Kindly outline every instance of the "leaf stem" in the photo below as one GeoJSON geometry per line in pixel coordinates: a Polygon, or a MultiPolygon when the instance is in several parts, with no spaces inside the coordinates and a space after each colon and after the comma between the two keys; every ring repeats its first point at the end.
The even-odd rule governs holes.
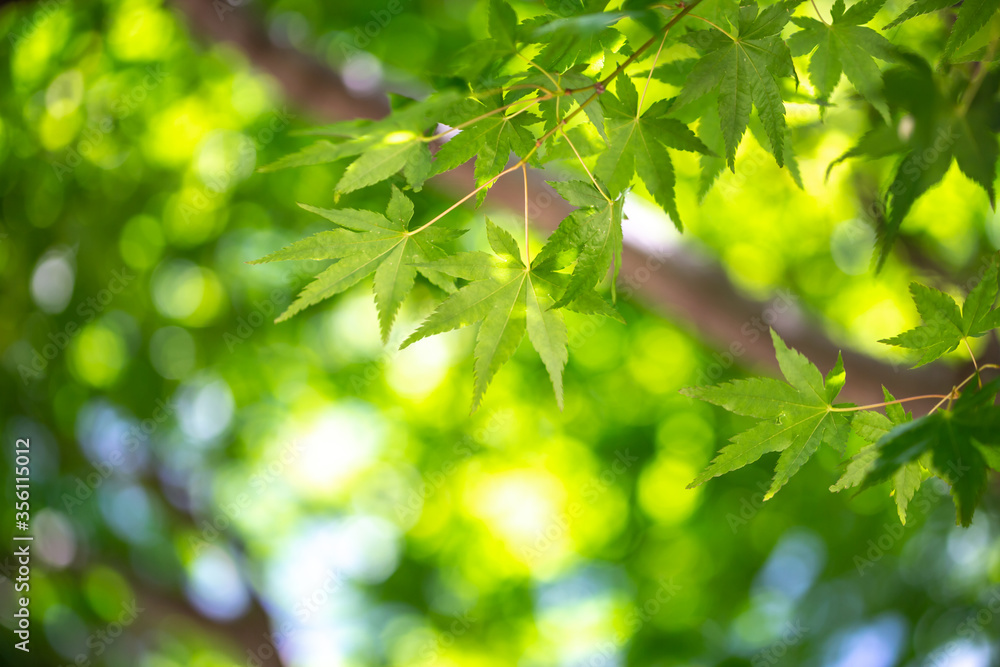
{"type": "Polygon", "coordinates": [[[531,260],[529,230],[529,211],[528,188],[527,169],[526,165],[522,165],[521,168],[523,173],[524,183],[524,223],[525,245],[525,265],[530,271],[531,260]]]}
{"type": "Polygon", "coordinates": [[[665,31],[647,77],[646,82],[639,100],[636,111],[636,118],[638,121],[640,114],[653,74],[667,37],[667,33],[665,31]]]}
{"type": "Polygon", "coordinates": [[[811,3],[816,13],[819,18],[825,25],[829,25],[829,24],[822,15],[815,1],[816,0],[811,0],[811,3]]]}
{"type": "MultiPolygon", "coordinates": [[[[953,388],[950,393],[931,409],[928,414],[930,414],[937,410],[947,399],[949,402],[949,409],[950,407],[950,401],[958,397],[960,389],[966,385],[971,379],[979,377],[979,371],[987,369],[1000,369],[1000,366],[993,364],[984,364],[975,372],[967,377],[960,383],[953,388]]],[[[980,381],[980,389],[981,387],[981,379],[980,381]]]]}
{"type": "Polygon", "coordinates": [[[979,367],[970,344],[969,345],[968,338],[963,337],[963,341],[969,353],[975,370],[974,374],[977,378],[977,380],[980,390],[982,387],[982,381],[979,375],[979,367]]]}
{"type": "Polygon", "coordinates": [[[561,131],[563,137],[569,145],[583,168],[594,185],[600,193],[609,203],[613,203],[613,200],[605,193],[583,160],[583,159],[563,127],[558,125],[561,131]]]}
{"type": "Polygon", "coordinates": [[[491,178],[467,194],[450,206],[444,211],[436,216],[426,223],[413,231],[407,232],[407,235],[412,236],[426,229],[482,190],[490,186],[501,177],[525,165],[527,160],[522,158],[522,160],[495,176],[491,178]]]}
{"type": "MultiPolygon", "coordinates": [[[[665,24],[660,30],[641,45],[624,61],[610,74],[602,80],[580,88],[572,89],[575,91],[597,88],[605,88],[607,84],[619,75],[643,53],[654,44],[660,32],[666,33],[682,18],[693,10],[703,0],[693,0],[691,3],[686,5],[665,24]]],[[[600,93],[596,93],[584,102],[588,103],[600,93]]]]}
{"type": "MultiPolygon", "coordinates": [[[[499,107],[456,125],[442,132],[430,136],[420,137],[420,140],[427,143],[440,139],[456,131],[463,129],[524,102],[526,100],[518,100],[516,101],[499,107]]],[[[532,100],[523,108],[511,115],[511,117],[523,112],[540,103],[552,98],[555,95],[547,94],[532,100]]]]}
{"type": "Polygon", "coordinates": [[[879,403],[860,406],[841,408],[828,408],[832,412],[846,412],[857,411],[897,404],[915,400],[938,399],[947,399],[950,395],[943,395],[931,394],[929,395],[923,395],[904,398],[886,402],[879,403]]]}
{"type": "Polygon", "coordinates": [[[529,58],[518,52],[516,55],[531,66],[539,70],[556,88],[561,95],[562,92],[562,88],[556,79],[547,71],[536,64],[529,58]]]}
{"type": "Polygon", "coordinates": [[[704,22],[717,30],[722,33],[735,42],[737,41],[735,37],[727,31],[715,23],[699,15],[691,14],[691,17],[698,19],[704,22]]]}
{"type": "Polygon", "coordinates": [[[1000,38],[994,38],[990,43],[984,58],[979,63],[979,68],[971,80],[961,99],[960,105],[956,113],[960,117],[964,117],[971,107],[989,70],[988,64],[996,54],[1000,38]]]}
{"type": "MultiPolygon", "coordinates": [[[[525,166],[540,146],[597,98],[605,89],[608,83],[618,76],[642,54],[652,46],[661,33],[665,34],[703,0],[695,0],[686,5],[665,24],[660,30],[641,45],[612,72],[603,80],[572,91],[584,90],[592,88],[596,91],[568,114],[555,126],[542,135],[528,153],[515,164],[482,184],[426,223],[408,234],[413,235],[426,229],[476,194],[491,185],[503,176],[525,166]]],[[[537,97],[534,103],[538,103],[557,95],[537,97]]],[[[487,117],[499,111],[495,110],[484,115],[487,117]]],[[[563,90],[563,94],[568,94],[568,90],[563,90]]],[[[468,126],[468,122],[459,125],[468,126]]]]}

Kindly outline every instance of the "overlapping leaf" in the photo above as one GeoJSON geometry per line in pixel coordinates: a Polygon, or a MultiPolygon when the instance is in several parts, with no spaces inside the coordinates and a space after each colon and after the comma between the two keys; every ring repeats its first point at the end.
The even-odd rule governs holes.
{"type": "MultiPolygon", "coordinates": [[[[961,5],[945,46],[945,56],[952,54],[983,28],[987,24],[1000,8],[1000,0],[965,0],[961,5]]],[[[885,26],[885,30],[892,28],[914,17],[951,7],[957,4],[950,0],[916,0],[910,4],[902,14],[885,26]]]]}
{"type": "MultiPolygon", "coordinates": [[[[393,112],[382,121],[354,120],[313,129],[317,142],[261,170],[350,161],[335,188],[337,198],[391,179],[399,186],[418,190],[426,178],[473,160],[478,202],[515,156],[536,166],[566,159],[589,163],[587,180],[553,183],[560,195],[578,209],[564,219],[533,261],[522,260],[514,239],[489,224],[493,253],[449,255],[444,248],[455,233],[438,224],[412,234],[408,228],[412,207],[395,187],[387,212],[311,209],[339,226],[260,260],[324,259],[333,261],[282,315],[284,319],[372,274],[382,336],[387,339],[397,311],[419,275],[453,293],[414,336],[478,322],[475,406],[495,373],[527,333],[543,359],[561,402],[561,373],[566,361],[561,309],[621,318],[594,289],[611,273],[612,301],[622,253],[622,209],[625,192],[637,177],[680,229],[673,149],[700,153],[703,195],[726,165],[735,171],[735,153],[747,129],[801,187],[803,180],[792,150],[784,102],[824,105],[843,74],[880,113],[881,121],[841,158],[900,156],[881,211],[876,211],[881,241],[880,267],[914,201],[943,178],[953,161],[994,200],[1000,111],[1000,74],[987,68],[932,67],[915,55],[897,54],[888,41],[866,27],[885,0],[835,1],[830,23],[795,17],[800,30],[789,39],[795,55],[811,54],[809,73],[820,99],[791,90],[798,81],[782,32],[799,0],[785,0],[761,8],[751,0],[720,0],[668,6],[645,0],[544,0],[524,21],[506,0],[483,0],[488,37],[456,53],[445,72],[428,73],[441,91],[416,102],[391,94],[393,112]],[[679,90],[676,99],[664,99],[658,83],[639,98],[632,77],[649,75],[679,90]],[[672,54],[679,38],[703,55],[664,63],[653,53],[672,54]],[[441,125],[461,128],[431,156],[441,125]],[[630,41],[635,25],[654,34],[640,47],[630,41]],[[899,61],[882,73],[875,61],[899,61]],[[451,276],[470,282],[457,289],[451,276]],[[691,4],[699,4],[696,23],[691,4]],[[697,121],[697,136],[687,127],[697,121]]],[[[842,448],[850,414],[831,404],[843,380],[840,368],[824,383],[825,404],[809,397],[816,369],[789,377],[800,357],[775,341],[789,383],[775,392],[806,392],[791,403],[754,408],[765,420],[729,447],[710,469],[714,472],[769,451],[781,451],[773,493],[823,441],[842,448]],[[808,434],[787,426],[794,417],[817,427],[808,434]]],[[[918,350],[923,363],[996,326],[995,293],[973,292],[962,309],[942,295],[920,290],[918,307],[941,318],[889,341],[918,350]]],[[[955,62],[991,55],[997,0],[964,2],[946,49],[955,62]]],[[[895,422],[875,413],[863,413],[854,420],[856,439],[895,422]]],[[[901,19],[945,7],[934,0],[917,0],[901,19]]],[[[865,450],[842,483],[855,482],[872,451],[865,450]]],[[[897,498],[909,499],[912,474],[897,485],[897,498]]],[[[717,387],[704,393],[720,401],[729,401],[717,387]]]]}
{"type": "Polygon", "coordinates": [[[443,302],[403,344],[403,348],[425,337],[479,323],[475,349],[475,378],[472,410],[477,409],[489,384],[497,371],[513,355],[526,333],[546,366],[560,407],[562,403],[562,374],[567,358],[567,334],[562,315],[558,310],[551,308],[552,300],[540,271],[529,269],[522,260],[517,242],[506,232],[487,220],[488,237],[496,257],[481,252],[461,253],[429,265],[435,270],[470,281],[443,302]]]}
{"type": "MultiPolygon", "coordinates": [[[[496,178],[506,167],[512,152],[522,158],[527,157],[535,147],[535,137],[527,127],[539,121],[538,117],[528,113],[516,113],[511,115],[497,114],[483,119],[467,127],[453,137],[439,149],[434,158],[434,173],[441,173],[452,169],[475,157],[474,171],[477,185],[484,185],[496,178]]],[[[477,203],[481,203],[488,191],[488,186],[478,193],[477,203]]],[[[499,95],[490,101],[498,108],[501,103],[499,95]]],[[[483,113],[489,109],[481,103],[478,107],[483,113]]]]}
{"type": "Polygon", "coordinates": [[[594,185],[577,181],[551,183],[565,200],[581,209],[562,221],[537,258],[540,266],[555,265],[558,256],[563,256],[561,268],[566,267],[565,258],[569,252],[575,255],[575,266],[555,307],[563,307],[590,291],[607,275],[609,268],[613,267],[612,291],[620,268],[623,240],[621,223],[624,198],[611,199],[594,185]]]}
{"type": "Polygon", "coordinates": [[[789,19],[788,9],[782,2],[759,11],[756,5],[740,6],[735,34],[724,34],[715,30],[699,30],[688,34],[684,40],[706,53],[694,66],[674,104],[673,111],[678,111],[707,94],[716,92],[718,97],[718,112],[729,166],[734,172],[736,149],[747,127],[752,108],[756,107],[772,145],[772,151],[779,165],[784,165],[785,109],[777,79],[795,75],[788,47],[780,36],[780,31],[789,19]]]}
{"type": "MultiPolygon", "coordinates": [[[[534,18],[530,23],[529,41],[545,45],[535,59],[536,64],[544,68],[558,70],[568,69],[580,63],[588,62],[613,48],[623,37],[613,26],[618,22],[630,14],[623,12],[603,12],[570,14],[555,2],[558,16],[544,15],[534,18]]],[[[571,2],[563,3],[567,9],[574,10],[571,2]]]]}
{"type": "MultiPolygon", "coordinates": [[[[565,95],[538,103],[538,109],[544,123],[543,131],[548,131],[555,127],[578,105],[582,106],[583,112],[596,130],[606,140],[603,107],[590,99],[594,92],[595,80],[582,74],[583,66],[578,66],[561,73],[553,74],[532,71],[516,82],[520,86],[535,86],[549,90],[560,88],[567,91],[565,95]],[[553,84],[552,77],[559,86],[553,84]]],[[[514,89],[506,98],[508,103],[533,92],[529,89],[514,89]]]]}
{"type": "Polygon", "coordinates": [[[383,340],[387,340],[398,309],[412,289],[418,272],[443,289],[453,291],[455,286],[448,277],[424,265],[447,255],[442,246],[460,234],[444,227],[427,229],[417,234],[410,234],[406,227],[413,213],[412,204],[398,189],[394,188],[385,216],[370,211],[349,209],[324,209],[303,205],[305,209],[320,215],[338,225],[339,229],[322,232],[294,243],[283,249],[252,262],[254,264],[288,260],[336,260],[305,287],[295,300],[275,321],[283,321],[312,305],[344,291],[374,273],[374,290],[383,340]]]}
{"type": "Polygon", "coordinates": [[[918,312],[923,320],[922,325],[880,342],[917,351],[920,355],[916,366],[927,364],[954,350],[967,339],[981,336],[993,329],[1000,327],[1000,309],[993,307],[1000,293],[998,282],[998,259],[994,257],[977,286],[971,291],[960,310],[953,297],[941,291],[915,283],[910,284],[910,290],[918,312]]]}
{"type": "Polygon", "coordinates": [[[962,394],[949,409],[943,409],[921,418],[898,425],[879,439],[877,446],[878,456],[868,471],[862,486],[867,487],[886,481],[900,470],[920,459],[926,460],[934,473],[948,483],[956,506],[957,522],[964,526],[970,525],[976,507],[985,489],[989,461],[995,460],[1000,447],[1000,408],[994,404],[1000,385],[999,377],[978,390],[971,390],[962,394]]]}
{"type": "Polygon", "coordinates": [[[912,121],[912,129],[901,135],[895,127],[875,128],[863,137],[859,143],[834,163],[853,157],[878,158],[897,153],[903,153],[885,196],[885,215],[879,230],[880,243],[878,268],[883,266],[898,235],[902,222],[918,198],[942,180],[954,160],[963,173],[983,188],[994,205],[997,162],[1000,154],[995,125],[1000,113],[1000,102],[996,94],[1000,86],[1000,74],[992,72],[960,97],[943,93],[940,88],[951,85],[946,82],[939,83],[929,65],[916,55],[900,56],[906,64],[886,71],[884,76],[886,96],[890,109],[902,112],[912,121]]]}
{"type": "MultiPolygon", "coordinates": [[[[851,460],[840,480],[829,488],[834,492],[860,486],[874,467],[879,456],[878,442],[895,427],[911,421],[913,416],[908,413],[898,403],[885,406],[885,415],[872,411],[862,411],[855,414],[851,420],[852,435],[866,443],[851,460]]],[[[894,497],[900,521],[905,525],[908,505],[926,476],[922,465],[917,459],[902,465],[891,477],[894,497]]],[[[883,387],[885,401],[891,403],[897,399],[883,387]]]]}
{"type": "Polygon", "coordinates": [[[889,61],[896,60],[895,46],[875,31],[862,25],[873,19],[885,0],[863,0],[845,9],[844,0],[836,0],[831,12],[832,22],[828,24],[810,17],[792,17],[792,21],[803,29],[790,37],[788,43],[792,56],[801,56],[813,52],[809,66],[810,80],[819,93],[822,102],[828,100],[843,73],[859,93],[875,107],[886,121],[890,122],[889,109],[884,93],[881,73],[874,59],[889,61]]]}
{"type": "Polygon", "coordinates": [[[332,163],[347,158],[354,158],[337,184],[335,191],[339,196],[386,180],[400,172],[412,189],[419,190],[430,173],[431,157],[427,143],[423,139],[423,133],[435,124],[440,116],[459,99],[459,95],[449,90],[396,110],[388,117],[379,121],[359,123],[341,123],[325,128],[319,128],[313,133],[341,138],[335,142],[324,138],[298,151],[261,168],[264,172],[290,168],[332,163]]]}
{"type": "Polygon", "coordinates": [[[819,370],[796,350],[788,348],[780,337],[772,331],[777,360],[787,383],[767,378],[736,380],[716,386],[682,389],[685,395],[721,406],[734,413],[762,420],[756,426],[733,437],[731,441],[690,485],[696,486],[708,480],[754,462],[767,453],[780,452],[773,481],[764,499],[772,497],[824,443],[842,452],[845,448],[850,430],[850,413],[835,410],[834,401],[847,378],[840,359],[824,380],[819,370]]]}
{"type": "Polygon", "coordinates": [[[623,75],[617,81],[616,89],[618,97],[606,93],[601,97],[610,141],[609,148],[598,158],[597,175],[607,183],[612,195],[619,195],[631,182],[634,174],[638,174],[654,199],[669,215],[678,229],[683,229],[676,203],[675,189],[676,177],[667,147],[709,155],[713,153],[690,129],[678,120],[666,117],[669,110],[669,101],[658,101],[641,114],[639,97],[631,79],[623,75]]]}

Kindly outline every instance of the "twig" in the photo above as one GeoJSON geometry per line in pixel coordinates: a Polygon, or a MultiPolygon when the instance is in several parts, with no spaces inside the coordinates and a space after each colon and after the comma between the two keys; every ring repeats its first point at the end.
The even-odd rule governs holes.
{"type": "Polygon", "coordinates": [[[891,401],[859,406],[840,408],[828,408],[832,412],[846,412],[857,411],[897,404],[910,401],[932,399],[938,398],[943,399],[947,399],[949,395],[931,394],[929,395],[923,395],[904,398],[891,401]]]}
{"type": "Polygon", "coordinates": [[[529,210],[528,187],[527,168],[525,164],[521,166],[524,179],[524,224],[525,246],[525,261],[526,267],[530,269],[531,261],[529,230],[529,210]]]}

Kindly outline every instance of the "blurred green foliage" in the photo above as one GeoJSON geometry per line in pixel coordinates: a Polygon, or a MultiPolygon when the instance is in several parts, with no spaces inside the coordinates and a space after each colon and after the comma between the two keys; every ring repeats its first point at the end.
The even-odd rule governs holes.
{"type": "MultiPolygon", "coordinates": [[[[11,557],[3,552],[1,655],[11,664],[82,664],[156,667],[252,665],[278,648],[289,665],[851,665],[990,665],[996,656],[1000,552],[995,498],[989,498],[970,529],[954,528],[952,504],[933,483],[918,491],[904,529],[883,491],[850,496],[825,493],[837,462],[830,452],[819,455],[774,500],[762,504],[770,466],[753,466],[692,491],[683,488],[746,421],[677,395],[718,363],[718,352],[697,340],[683,322],[669,322],[631,302],[621,305],[628,324],[573,317],[564,411],[555,410],[544,367],[526,348],[498,375],[480,413],[467,418],[471,332],[450,333],[399,352],[381,344],[368,284],[279,326],[270,322],[318,267],[253,267],[243,263],[322,227],[292,201],[330,206],[338,166],[256,176],[254,168],[301,145],[289,132],[311,124],[231,47],[200,44],[175,10],[151,0],[84,0],[74,3],[19,3],[0,8],[0,274],[1,423],[6,460],[17,438],[32,438],[32,523],[36,538],[31,585],[32,655],[13,651],[11,557]]],[[[837,170],[824,185],[825,165],[845,150],[864,118],[849,108],[825,118],[792,108],[804,188],[799,190],[752,141],[741,151],[742,172],[725,173],[701,206],[696,203],[698,163],[679,163],[690,251],[716,256],[743,291],[762,298],[786,287],[843,343],[890,356],[870,342],[917,322],[904,285],[931,263],[961,277],[988,248],[1000,247],[1000,223],[983,195],[953,167],[940,186],[916,205],[904,233],[912,264],[894,258],[878,277],[866,271],[873,239],[858,219],[858,201],[878,189],[889,165],[874,163],[837,170]]],[[[253,4],[274,38],[393,86],[434,85],[455,50],[486,31],[480,3],[411,1],[363,47],[341,48],[381,4],[289,0],[253,4]]],[[[939,18],[925,15],[902,26],[914,44],[939,39],[939,18]]],[[[4,550],[13,528],[13,467],[2,467],[4,550]]],[[[428,292],[403,306],[399,336],[431,308],[428,292]]],[[[344,205],[383,206],[388,187],[349,194],[344,205]]],[[[483,245],[481,216],[466,213],[469,248],[483,245]]],[[[429,187],[415,205],[437,211],[452,201],[429,187]]]]}

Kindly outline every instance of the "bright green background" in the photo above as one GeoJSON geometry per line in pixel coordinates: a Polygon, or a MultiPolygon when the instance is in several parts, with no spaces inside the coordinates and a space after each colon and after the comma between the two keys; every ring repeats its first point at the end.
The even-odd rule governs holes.
{"type": "MultiPolygon", "coordinates": [[[[557,411],[543,367],[527,346],[500,372],[478,414],[469,418],[472,331],[441,335],[400,353],[381,347],[368,284],[279,326],[269,322],[318,266],[250,266],[244,263],[321,227],[293,202],[329,206],[341,165],[262,175],[253,169],[304,143],[290,133],[315,122],[282,98],[278,83],[252,71],[238,50],[194,41],[180,15],[156,2],[86,0],[0,9],[0,313],[0,415],[6,461],[17,437],[32,437],[33,659],[12,652],[13,635],[5,629],[0,654],[19,664],[98,664],[161,667],[242,665],[260,644],[243,615],[250,604],[267,609],[274,628],[297,624],[283,648],[291,665],[945,665],[987,665],[1000,630],[989,605],[1000,575],[996,502],[991,496],[969,530],[954,528],[952,502],[932,483],[920,490],[904,530],[884,489],[853,497],[826,492],[838,475],[836,456],[826,451],[765,506],[759,502],[770,471],[765,461],[691,491],[683,488],[743,422],[676,393],[701,380],[716,354],[682,322],[669,322],[633,303],[621,304],[629,324],[572,319],[565,411],[557,411]],[[140,604],[157,597],[118,640],[91,642],[137,595],[140,604]],[[78,495],[78,486],[114,455],[113,473],[78,495]],[[233,628],[217,632],[198,616],[232,619],[233,628]]],[[[963,278],[1000,239],[1000,218],[957,168],[913,209],[901,252],[878,277],[865,270],[871,235],[858,220],[859,199],[884,185],[889,163],[840,168],[824,183],[824,169],[864,126],[864,118],[841,88],[823,125],[813,108],[789,105],[806,191],[800,191],[751,138],[742,146],[736,175],[726,173],[702,205],[697,202],[697,162],[681,156],[680,206],[690,229],[683,242],[721,262],[740,289],[760,300],[787,286],[840,343],[891,358],[874,342],[916,321],[904,286],[932,266],[963,278]]],[[[345,48],[378,2],[255,2],[273,37],[361,74],[379,70],[390,85],[434,84],[456,49],[485,34],[485,12],[473,3],[411,1],[359,54],[345,48]]],[[[405,307],[395,335],[410,331],[433,305],[426,286],[405,307]]],[[[941,40],[940,18],[929,15],[903,26],[914,45],[941,40]]],[[[346,197],[340,205],[382,205],[389,194],[386,184],[346,197]]],[[[4,536],[13,522],[11,466],[3,466],[4,536]]],[[[431,186],[417,202],[419,217],[450,203],[431,186]]],[[[0,580],[0,623],[9,628],[14,592],[0,580]]],[[[470,245],[482,241],[482,213],[465,212],[470,245]]]]}

